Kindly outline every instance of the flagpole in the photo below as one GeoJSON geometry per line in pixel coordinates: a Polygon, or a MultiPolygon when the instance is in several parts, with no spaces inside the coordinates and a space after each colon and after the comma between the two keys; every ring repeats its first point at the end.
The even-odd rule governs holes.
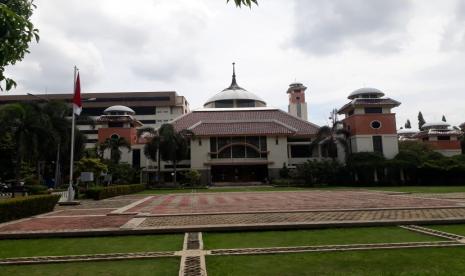
{"type": "MultiPolygon", "coordinates": [[[[75,121],[75,114],[74,109],[73,107],[72,114],[72,118],[71,139],[71,144],[70,165],[70,173],[68,191],[68,202],[70,202],[74,200],[73,179],[73,175],[74,155],[74,151],[75,121]]],[[[76,77],[78,69],[75,65],[74,68],[73,89],[73,96],[76,90],[76,77]]]]}

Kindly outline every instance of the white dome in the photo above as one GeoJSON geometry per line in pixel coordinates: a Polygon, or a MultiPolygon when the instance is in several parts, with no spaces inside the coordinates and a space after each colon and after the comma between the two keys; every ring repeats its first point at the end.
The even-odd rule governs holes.
{"type": "Polygon", "coordinates": [[[405,135],[414,134],[418,132],[412,129],[399,129],[398,131],[397,129],[397,134],[405,135]]]}
{"type": "Polygon", "coordinates": [[[130,115],[134,115],[135,113],[136,112],[132,109],[128,107],[120,105],[113,105],[115,106],[108,107],[108,108],[104,110],[104,114],[106,114],[114,112],[120,112],[125,113],[130,115]]]}
{"type": "Polygon", "coordinates": [[[446,122],[440,121],[436,122],[425,123],[422,127],[423,128],[446,128],[450,126],[451,125],[446,122]]]}
{"type": "Polygon", "coordinates": [[[385,95],[381,90],[374,88],[364,87],[366,88],[361,88],[354,91],[348,96],[349,99],[353,99],[366,96],[370,96],[371,95],[378,98],[381,97],[383,97],[385,95]]]}
{"type": "Polygon", "coordinates": [[[241,89],[227,89],[220,92],[209,99],[207,101],[205,104],[206,105],[213,102],[217,101],[226,100],[250,100],[257,101],[261,102],[265,104],[265,101],[253,93],[250,92],[246,90],[239,88],[241,89]]]}

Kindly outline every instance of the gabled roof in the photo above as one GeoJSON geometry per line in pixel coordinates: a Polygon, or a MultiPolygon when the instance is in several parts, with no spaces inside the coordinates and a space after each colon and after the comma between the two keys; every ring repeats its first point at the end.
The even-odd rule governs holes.
{"type": "Polygon", "coordinates": [[[298,118],[278,109],[266,108],[236,108],[232,109],[202,109],[196,110],[178,118],[171,123],[177,131],[184,129],[190,129],[198,136],[231,135],[229,136],[240,135],[275,135],[298,136],[308,136],[315,135],[318,131],[319,127],[316,125],[298,118]]]}

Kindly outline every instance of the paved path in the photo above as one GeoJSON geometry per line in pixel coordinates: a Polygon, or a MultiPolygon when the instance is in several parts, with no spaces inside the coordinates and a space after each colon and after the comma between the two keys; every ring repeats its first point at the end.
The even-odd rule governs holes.
{"type": "Polygon", "coordinates": [[[0,238],[4,238],[34,233],[52,235],[85,234],[91,232],[95,234],[106,234],[110,232],[127,233],[132,231],[151,232],[178,232],[252,228],[257,229],[313,227],[368,225],[395,224],[416,224],[450,222],[465,222],[465,202],[455,197],[451,199],[434,195],[426,196],[390,194],[381,192],[375,192],[360,190],[321,191],[206,193],[159,195],[127,195],[99,201],[85,200],[78,206],[60,206],[53,212],[26,219],[0,224],[0,238]]]}

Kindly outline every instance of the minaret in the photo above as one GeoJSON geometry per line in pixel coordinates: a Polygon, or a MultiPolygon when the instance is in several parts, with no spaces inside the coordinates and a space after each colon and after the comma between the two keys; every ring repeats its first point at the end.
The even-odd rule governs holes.
{"type": "Polygon", "coordinates": [[[307,108],[307,104],[305,100],[305,92],[307,88],[301,83],[291,83],[288,88],[287,92],[289,95],[289,100],[288,111],[290,114],[300,118],[307,121],[308,119],[307,108]]]}

